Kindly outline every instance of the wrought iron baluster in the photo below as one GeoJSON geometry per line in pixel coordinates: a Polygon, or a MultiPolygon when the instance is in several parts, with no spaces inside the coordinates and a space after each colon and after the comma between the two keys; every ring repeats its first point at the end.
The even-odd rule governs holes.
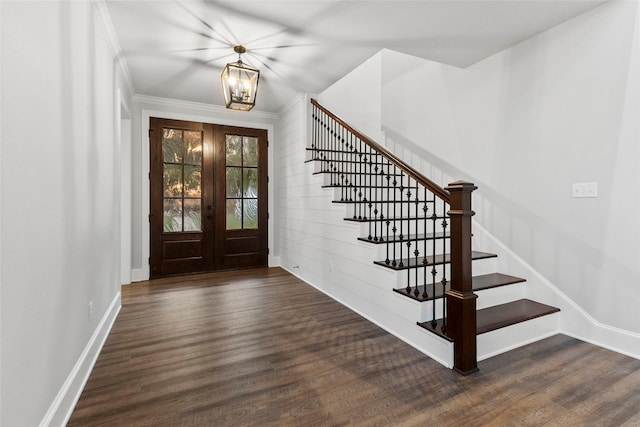
{"type": "Polygon", "coordinates": [[[393,205],[393,214],[394,218],[392,231],[393,233],[393,255],[392,266],[397,266],[396,249],[396,237],[398,217],[397,216],[397,187],[398,183],[397,178],[397,168],[394,164],[393,171],[393,205]]]}
{"type": "Polygon", "coordinates": [[[374,216],[373,220],[374,232],[374,236],[373,240],[377,242],[383,240],[381,233],[382,233],[382,225],[380,222],[380,236],[378,233],[378,228],[379,220],[383,219],[381,200],[382,198],[381,194],[382,192],[381,185],[379,185],[379,180],[382,176],[383,172],[380,162],[381,162],[380,155],[376,150],[375,153],[375,160],[376,164],[375,171],[373,187],[374,186],[373,192],[374,196],[374,216]]]}
{"type": "MultiPolygon", "coordinates": [[[[411,266],[411,248],[412,244],[411,237],[411,199],[412,194],[411,189],[411,178],[407,176],[407,190],[406,194],[407,198],[407,225],[406,236],[407,258],[407,267],[411,266]]],[[[411,269],[407,268],[407,283],[408,289],[410,289],[411,279],[411,269]]]]}
{"type": "MultiPolygon", "coordinates": [[[[422,297],[425,299],[429,296],[427,289],[427,269],[428,265],[427,260],[427,239],[425,238],[423,242],[423,258],[422,262],[423,266],[423,282],[424,288],[422,297]]],[[[427,222],[428,206],[428,194],[426,186],[424,189],[423,202],[423,230],[426,236],[428,224],[427,222]]]]}
{"type": "MultiPolygon", "coordinates": [[[[437,325],[436,314],[436,283],[437,267],[436,258],[436,240],[435,237],[432,241],[432,260],[431,264],[432,270],[431,269],[432,281],[433,303],[433,315],[432,326],[434,329],[437,325]]],[[[435,236],[436,231],[437,211],[435,202],[436,198],[435,194],[433,194],[432,202],[433,209],[431,217],[432,233],[435,236]]],[[[444,261],[445,254],[442,254],[443,260],[444,261]]],[[[444,300],[444,295],[442,295],[442,300],[444,300]]]]}
{"type": "MultiPolygon", "coordinates": [[[[415,216],[414,220],[415,240],[415,248],[414,252],[416,269],[415,267],[415,285],[414,296],[418,297],[420,293],[419,290],[419,257],[420,253],[419,248],[419,235],[418,231],[419,223],[419,216],[418,212],[419,208],[419,185],[416,180],[416,184],[414,188],[415,194],[415,216]]],[[[424,237],[426,238],[426,234],[424,232],[425,236],[424,237]]]]}
{"type": "Polygon", "coordinates": [[[338,139],[336,136],[336,126],[338,125],[335,120],[331,124],[331,170],[331,185],[338,185],[338,139]]]}
{"type": "Polygon", "coordinates": [[[403,185],[404,171],[400,171],[400,185],[399,189],[400,193],[400,230],[399,239],[400,243],[399,248],[400,252],[399,257],[399,267],[404,267],[403,258],[403,241],[404,237],[403,232],[403,195],[404,189],[403,185]]]}
{"type": "Polygon", "coordinates": [[[349,133],[348,135],[349,145],[349,154],[350,158],[349,167],[350,174],[348,186],[348,190],[349,202],[353,202],[353,191],[354,185],[353,185],[355,178],[355,164],[356,156],[353,142],[353,138],[354,138],[353,134],[349,133]]]}
{"type": "MultiPolygon", "coordinates": [[[[443,277],[441,282],[442,284],[443,299],[442,297],[443,305],[443,315],[442,332],[446,333],[447,326],[446,295],[447,282],[445,264],[445,260],[443,256],[442,273],[443,277]]],[[[446,203],[443,199],[442,204],[443,208],[442,223],[442,232],[445,237],[448,224],[446,215],[447,209],[446,203]]],[[[446,253],[446,238],[443,237],[443,254],[446,253]]],[[[434,207],[435,205],[435,195],[434,197],[434,207]]]]}
{"type": "Polygon", "coordinates": [[[387,170],[386,181],[386,201],[387,199],[386,208],[386,251],[386,257],[385,262],[388,266],[390,264],[389,251],[389,247],[390,243],[389,236],[390,226],[391,222],[389,217],[391,200],[390,195],[391,175],[389,171],[391,169],[389,165],[387,170]]]}
{"type": "Polygon", "coordinates": [[[358,212],[358,219],[362,221],[362,212],[363,194],[364,176],[363,153],[362,144],[362,140],[359,139],[359,174],[358,197],[358,202],[356,207],[358,212]]]}

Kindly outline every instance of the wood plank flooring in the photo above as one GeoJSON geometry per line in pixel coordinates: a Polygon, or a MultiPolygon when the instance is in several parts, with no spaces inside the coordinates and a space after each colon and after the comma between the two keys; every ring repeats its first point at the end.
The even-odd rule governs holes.
{"type": "Polygon", "coordinates": [[[123,306],[69,422],[69,426],[529,426],[640,426],[640,361],[562,335],[480,362],[480,372],[464,377],[444,367],[283,270],[274,268],[163,279],[122,287],[123,306]]]}

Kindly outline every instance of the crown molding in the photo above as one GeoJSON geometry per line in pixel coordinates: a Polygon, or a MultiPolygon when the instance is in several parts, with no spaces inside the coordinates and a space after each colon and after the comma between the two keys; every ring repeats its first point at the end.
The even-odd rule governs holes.
{"type": "Polygon", "coordinates": [[[138,103],[171,108],[176,109],[188,109],[193,111],[210,115],[235,117],[244,119],[249,118],[254,120],[267,121],[277,121],[280,116],[276,113],[261,111],[237,111],[228,109],[218,105],[167,98],[135,94],[132,100],[138,103]]]}

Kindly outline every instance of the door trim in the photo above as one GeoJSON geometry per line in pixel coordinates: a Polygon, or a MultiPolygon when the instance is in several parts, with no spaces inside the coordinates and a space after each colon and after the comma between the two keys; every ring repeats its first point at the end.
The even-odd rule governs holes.
{"type": "MultiPolygon", "coordinates": [[[[267,130],[267,137],[270,142],[270,146],[268,150],[268,174],[270,178],[268,185],[269,198],[268,203],[268,210],[271,214],[268,220],[268,245],[269,249],[268,260],[268,266],[280,266],[280,261],[276,254],[275,242],[274,209],[274,201],[276,197],[274,190],[274,184],[276,180],[274,174],[274,129],[277,115],[254,114],[256,121],[238,120],[238,115],[223,108],[211,107],[203,108],[198,104],[193,104],[192,109],[202,109],[206,115],[163,111],[151,108],[141,108],[141,113],[139,133],[141,143],[140,150],[139,176],[134,169],[134,178],[136,174],[141,183],[139,197],[134,190],[133,214],[140,225],[140,230],[134,230],[133,242],[135,251],[133,262],[132,281],[143,281],[149,279],[150,267],[148,262],[150,255],[150,225],[149,220],[150,208],[149,204],[150,196],[150,183],[149,179],[150,167],[150,145],[148,135],[149,121],[151,117],[216,124],[267,130]],[[139,234],[140,238],[140,248],[136,241],[139,234]]],[[[251,112],[243,112],[242,115],[251,118],[251,112]]],[[[191,105],[185,104],[182,108],[187,108],[191,105]]],[[[171,103],[168,108],[173,107],[175,103],[171,103]]],[[[156,107],[164,107],[162,104],[156,107]]]]}

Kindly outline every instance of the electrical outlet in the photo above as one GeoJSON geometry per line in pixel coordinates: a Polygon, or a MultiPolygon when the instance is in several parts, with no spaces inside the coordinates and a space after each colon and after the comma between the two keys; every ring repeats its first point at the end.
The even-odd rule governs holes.
{"type": "Polygon", "coordinates": [[[93,301],[91,301],[89,302],[88,311],[89,317],[89,321],[92,321],[93,319],[93,301]]]}
{"type": "Polygon", "coordinates": [[[597,198],[597,183],[574,183],[572,186],[572,198],[597,198]]]}

